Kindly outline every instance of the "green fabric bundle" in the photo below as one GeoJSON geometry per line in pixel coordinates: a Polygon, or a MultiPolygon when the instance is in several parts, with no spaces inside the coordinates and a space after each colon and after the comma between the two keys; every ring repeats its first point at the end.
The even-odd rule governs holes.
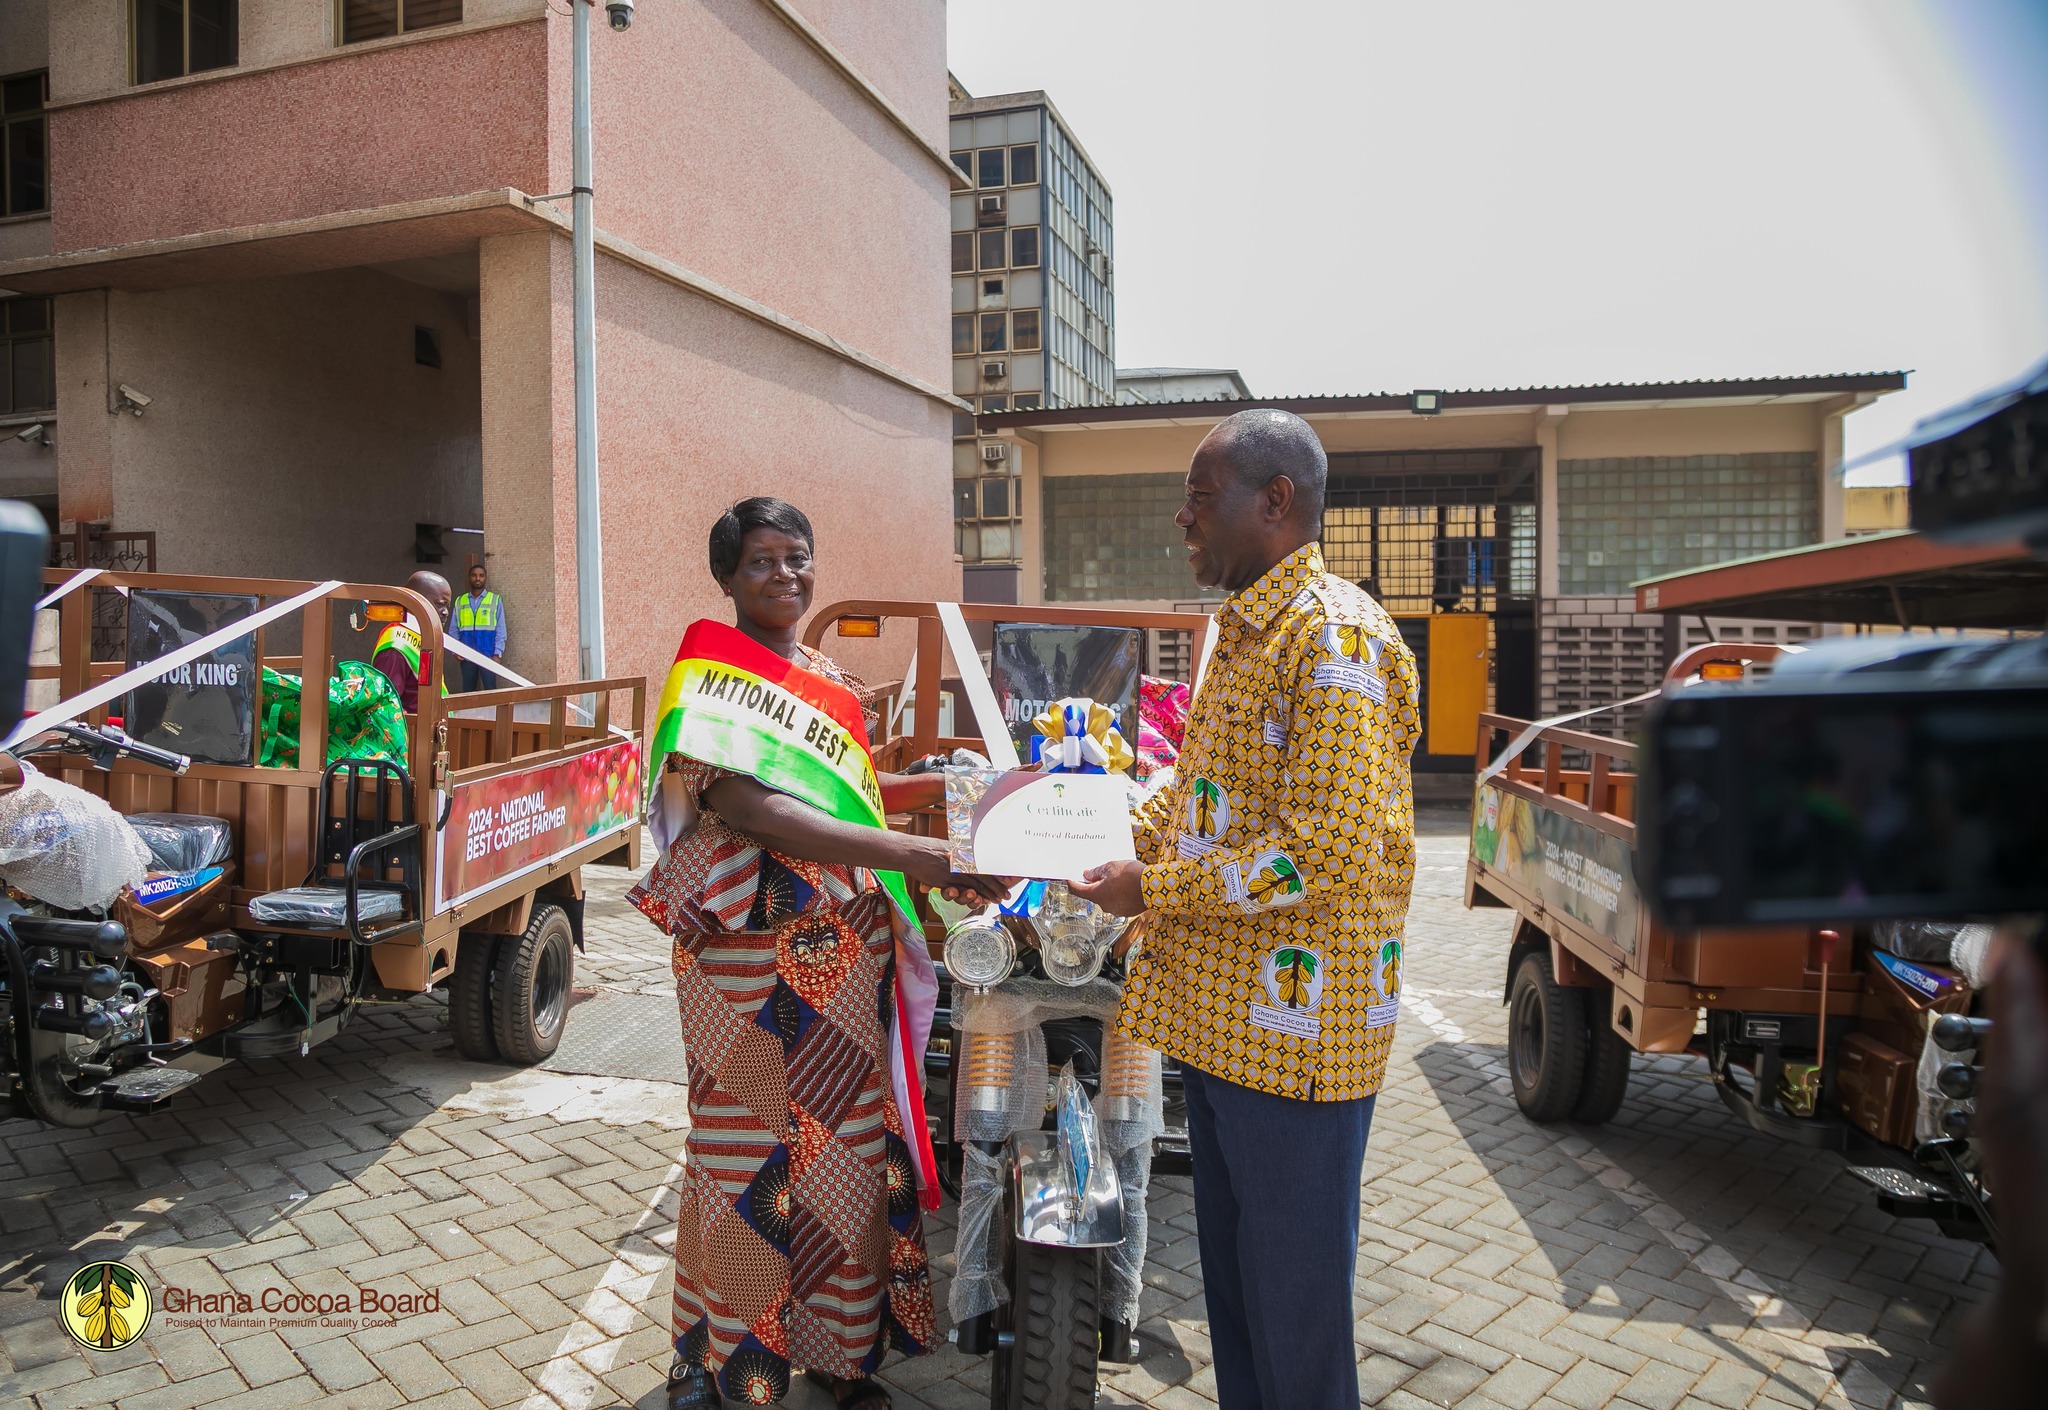
{"type": "MultiPolygon", "coordinates": [[[[407,763],[408,738],[401,700],[388,678],[374,667],[358,661],[339,661],[329,682],[326,764],[345,758],[387,759],[403,766],[407,763]]],[[[299,676],[281,674],[267,667],[263,668],[264,717],[259,758],[260,767],[298,768],[302,684],[299,676]]]]}

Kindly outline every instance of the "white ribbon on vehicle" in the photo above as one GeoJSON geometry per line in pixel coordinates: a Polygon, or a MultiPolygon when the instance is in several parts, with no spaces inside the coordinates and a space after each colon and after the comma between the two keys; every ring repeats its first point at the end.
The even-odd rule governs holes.
{"type": "Polygon", "coordinates": [[[89,689],[22,722],[5,740],[0,749],[9,748],[55,726],[69,721],[119,697],[134,688],[244,636],[320,598],[342,585],[341,580],[329,580],[296,596],[276,604],[89,689]]]}
{"type": "Polygon", "coordinates": [[[94,567],[84,569],[76,573],[72,577],[50,592],[37,602],[35,610],[40,611],[52,606],[71,593],[105,572],[103,568],[94,567]]]}
{"type": "Polygon", "coordinates": [[[1476,784],[1483,784],[1501,771],[1531,743],[1543,730],[1580,720],[1602,713],[1649,701],[1663,692],[1660,686],[1624,700],[1572,713],[1563,714],[1534,722],[1525,727],[1495,759],[1477,776],[1476,784]]]}
{"type": "Polygon", "coordinates": [[[991,763],[996,769],[1013,770],[1021,766],[1018,750],[1003,719],[986,672],[958,604],[950,601],[935,604],[953,658],[991,763]]]}
{"type": "MultiPolygon", "coordinates": [[[[444,634],[441,645],[445,651],[490,671],[522,688],[536,688],[537,683],[504,666],[502,662],[484,655],[452,635],[444,634]]],[[[580,717],[580,722],[587,724],[594,722],[594,714],[570,700],[566,707],[580,717]]],[[[608,724],[609,733],[622,737],[630,737],[627,732],[615,724],[608,724]]],[[[461,709],[460,704],[451,704],[450,708],[461,709]]]]}

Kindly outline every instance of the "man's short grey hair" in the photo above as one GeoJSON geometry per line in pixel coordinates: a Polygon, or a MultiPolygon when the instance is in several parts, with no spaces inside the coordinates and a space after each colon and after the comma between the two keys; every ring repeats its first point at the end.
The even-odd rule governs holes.
{"type": "Polygon", "coordinates": [[[1319,532],[1326,497],[1328,469],[1326,452],[1312,427],[1299,416],[1274,408],[1258,408],[1237,413],[1222,421],[1212,434],[1246,488],[1261,489],[1277,477],[1285,474],[1295,487],[1294,513],[1298,523],[1319,532]]]}

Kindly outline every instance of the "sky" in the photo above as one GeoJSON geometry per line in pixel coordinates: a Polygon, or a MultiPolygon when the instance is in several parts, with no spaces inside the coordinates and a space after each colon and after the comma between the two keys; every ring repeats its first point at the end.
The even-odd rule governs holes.
{"type": "MultiPolygon", "coordinates": [[[[1045,89],[1110,186],[1114,203],[1117,364],[1238,367],[1256,395],[1354,393],[1912,369],[1908,387],[1847,419],[1850,459],[1908,434],[1914,421],[2015,377],[2048,355],[2048,67],[2048,0],[1724,0],[1655,4],[1598,0],[1269,0],[1257,6],[1210,0],[948,0],[950,67],[972,94],[1045,89]]],[[[1897,482],[1896,460],[1851,473],[1850,483],[1897,482]]]]}

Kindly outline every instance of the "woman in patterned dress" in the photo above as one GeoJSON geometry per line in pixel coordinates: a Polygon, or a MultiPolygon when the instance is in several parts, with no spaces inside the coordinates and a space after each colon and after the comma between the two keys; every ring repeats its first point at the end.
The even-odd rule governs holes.
{"type": "MultiPolygon", "coordinates": [[[[628,899],[672,937],[692,1113],[677,1239],[670,1410],[715,1410],[722,1397],[746,1405],[781,1400],[794,1367],[806,1368],[847,1410],[888,1410],[888,1393],[869,1378],[891,1346],[910,1356],[931,1351],[936,1333],[916,1180],[904,1129],[924,1114],[895,1109],[884,1035],[895,1004],[890,906],[868,869],[894,869],[929,885],[998,895],[999,883],[952,875],[942,841],[841,822],[756,780],[676,753],[655,763],[677,773],[697,812],[628,899]]],[[[814,536],[806,516],[781,500],[755,497],[728,509],[710,532],[711,572],[733,604],[738,629],[778,655],[869,698],[865,686],[795,636],[812,599],[814,536]]],[[[893,812],[941,801],[942,775],[878,776],[886,808],[893,812]]]]}

